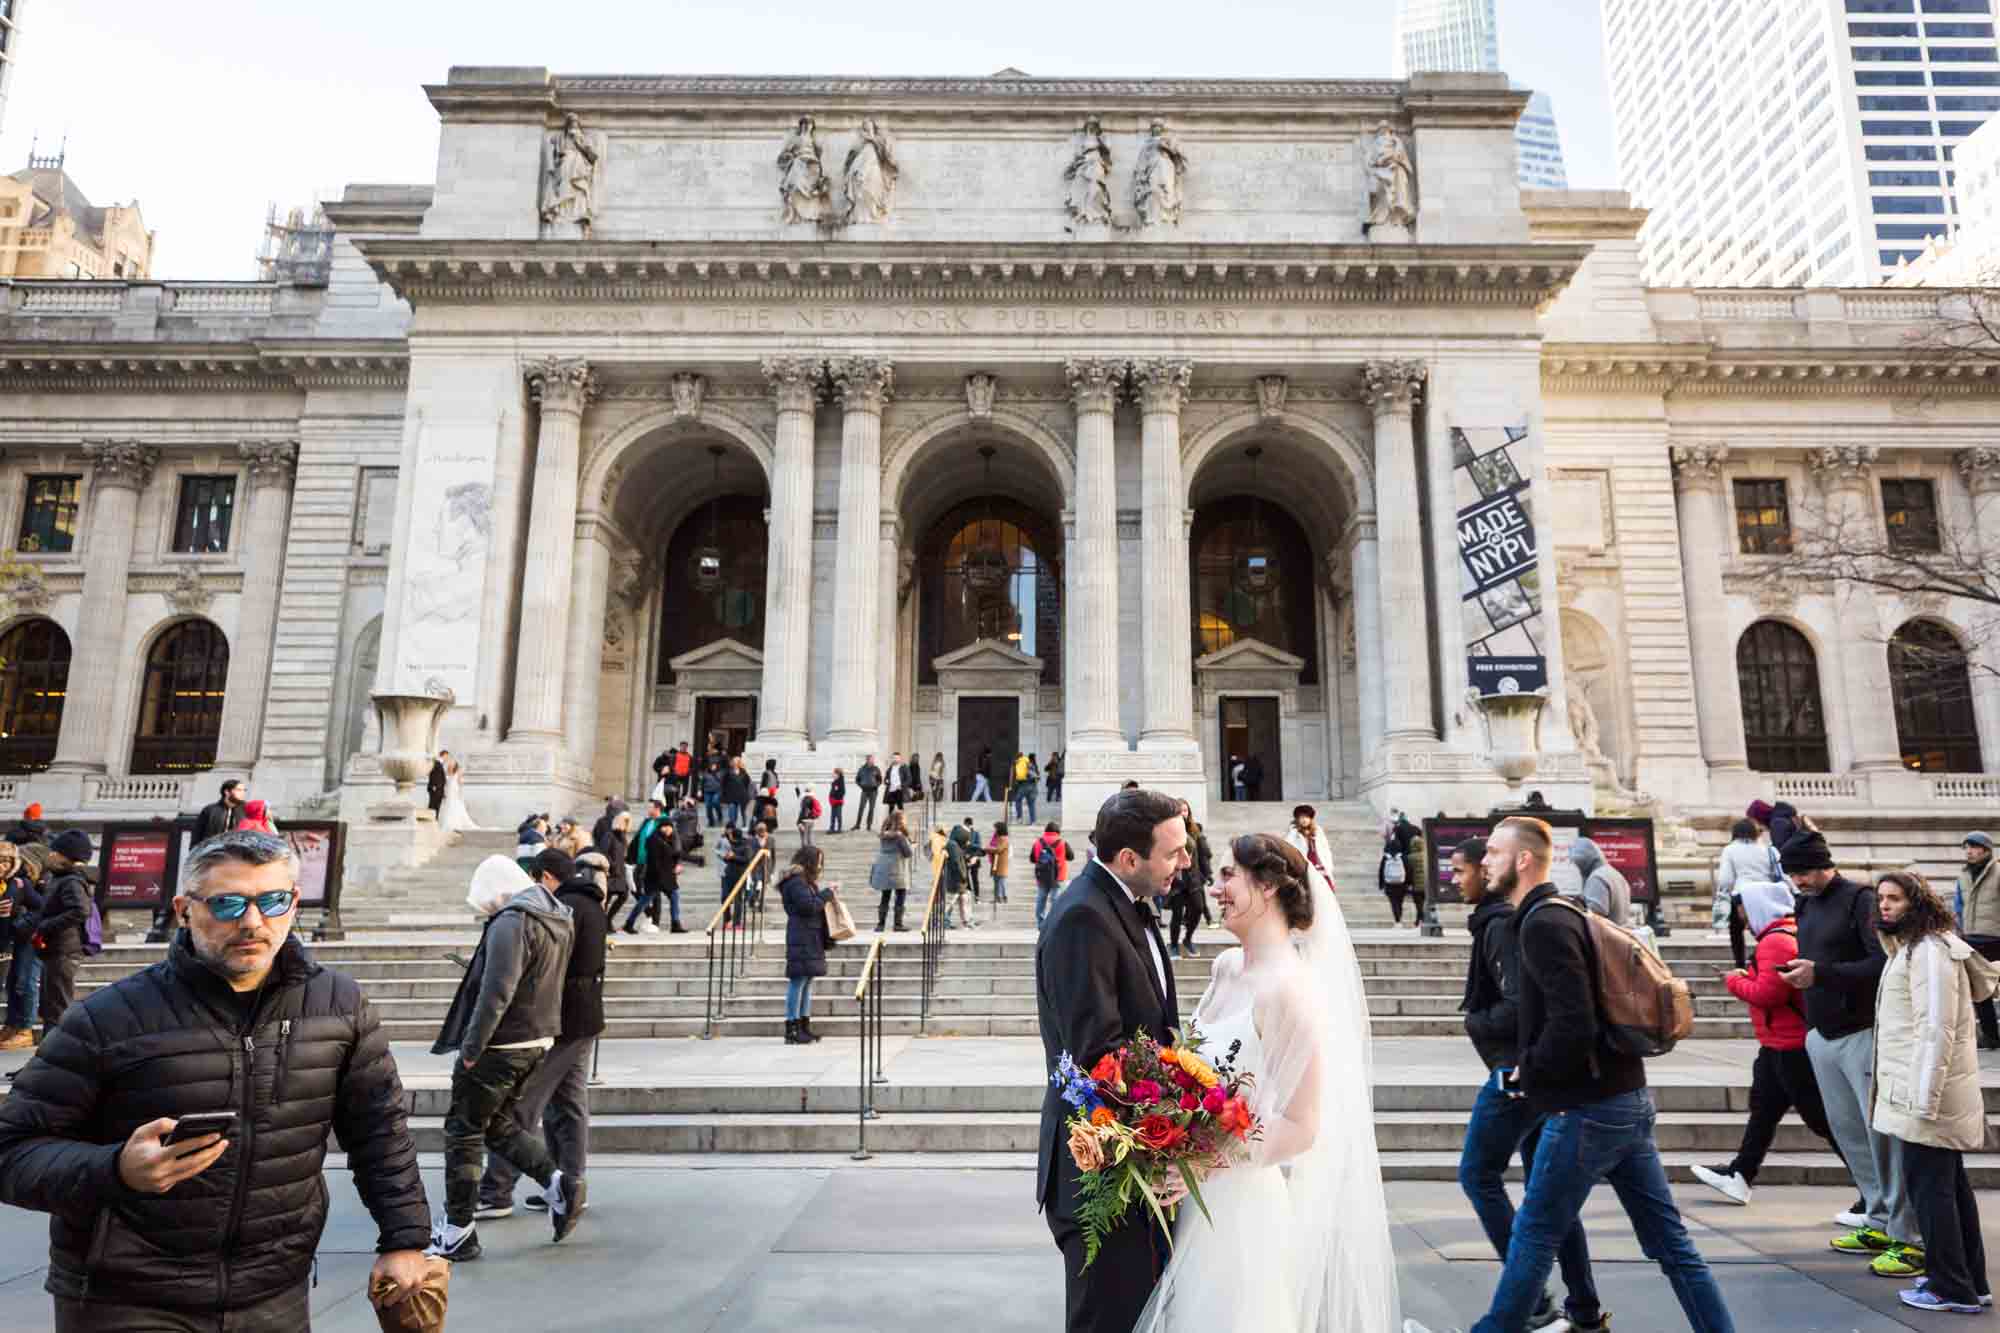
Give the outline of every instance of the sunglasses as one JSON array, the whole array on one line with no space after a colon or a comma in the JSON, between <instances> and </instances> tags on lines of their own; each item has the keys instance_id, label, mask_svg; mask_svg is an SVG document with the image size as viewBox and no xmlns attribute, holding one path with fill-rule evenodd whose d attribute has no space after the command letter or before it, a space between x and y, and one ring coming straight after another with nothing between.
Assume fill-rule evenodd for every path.
<instances>
[{"instance_id":1,"label":"sunglasses","mask_svg":"<svg viewBox=\"0 0 2000 1333\"><path fill-rule=\"evenodd\" d=\"M254 895L222 894L194 899L204 905L213 917L219 921L232 922L242 918L254 902L260 914L267 919L278 919L289 915L297 904L298 896L297 890L279 890Z\"/></svg>"}]
</instances>

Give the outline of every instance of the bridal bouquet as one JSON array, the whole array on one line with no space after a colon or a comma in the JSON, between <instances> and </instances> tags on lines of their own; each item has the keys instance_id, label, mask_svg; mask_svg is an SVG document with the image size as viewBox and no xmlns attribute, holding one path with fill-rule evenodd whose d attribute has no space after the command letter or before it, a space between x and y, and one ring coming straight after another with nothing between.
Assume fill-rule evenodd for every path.
<instances>
[{"instance_id":1,"label":"bridal bouquet","mask_svg":"<svg viewBox=\"0 0 2000 1333\"><path fill-rule=\"evenodd\" d=\"M1246 1101L1252 1077L1233 1070L1240 1043L1233 1043L1226 1056L1212 1065L1201 1055L1202 1036L1191 1024L1185 1034L1170 1033L1165 1045L1139 1030L1130 1042L1103 1056L1087 1072L1065 1051L1051 1080L1074 1110L1069 1119L1068 1149L1080 1172L1077 1218L1085 1239L1085 1269L1093 1262L1105 1237L1122 1223L1135 1200L1143 1200L1171 1242L1170 1208L1160 1202L1168 1179L1177 1176L1205 1217L1210 1216L1200 1193L1200 1178L1260 1132Z\"/></svg>"}]
</instances>

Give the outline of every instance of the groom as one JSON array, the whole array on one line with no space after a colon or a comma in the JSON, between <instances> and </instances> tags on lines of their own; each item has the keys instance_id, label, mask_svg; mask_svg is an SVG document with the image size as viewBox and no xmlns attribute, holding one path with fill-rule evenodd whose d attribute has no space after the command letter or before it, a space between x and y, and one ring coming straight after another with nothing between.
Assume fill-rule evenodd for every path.
<instances>
[{"instance_id":1,"label":"groom","mask_svg":"<svg viewBox=\"0 0 2000 1333\"><path fill-rule=\"evenodd\" d=\"M1141 1028L1158 1039L1179 1026L1177 998L1167 953L1145 901L1165 894L1190 863L1185 825L1176 799L1157 792L1127 788L1101 806L1093 832L1094 856L1058 897L1049 913L1035 953L1038 1015L1048 1071L1052 1074L1065 1050L1086 1069ZM1130 1333L1161 1272L1154 1224L1136 1214L1105 1240L1093 1265L1084 1271L1084 1239L1076 1219L1078 1171L1068 1151L1065 1121L1069 1108L1051 1084L1041 1112L1037 1196L1066 1266L1067 1329L1072 1333Z\"/></svg>"}]
</instances>

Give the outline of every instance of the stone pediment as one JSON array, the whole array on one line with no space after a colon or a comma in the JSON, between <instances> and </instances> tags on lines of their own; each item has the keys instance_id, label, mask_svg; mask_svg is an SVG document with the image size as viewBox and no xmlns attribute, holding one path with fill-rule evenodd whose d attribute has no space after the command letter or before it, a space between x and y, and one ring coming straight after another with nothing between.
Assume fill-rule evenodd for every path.
<instances>
[{"instance_id":1,"label":"stone pediment","mask_svg":"<svg viewBox=\"0 0 2000 1333\"><path fill-rule=\"evenodd\" d=\"M761 652L731 638L725 638L689 651L670 660L669 665L675 673L728 671L737 672L761 672L764 658Z\"/></svg>"},{"instance_id":2,"label":"stone pediment","mask_svg":"<svg viewBox=\"0 0 2000 1333\"><path fill-rule=\"evenodd\" d=\"M1200 657L1193 665L1199 671L1240 672L1244 671L1297 673L1305 667L1304 659L1253 638L1243 638L1224 648Z\"/></svg>"},{"instance_id":3,"label":"stone pediment","mask_svg":"<svg viewBox=\"0 0 2000 1333\"><path fill-rule=\"evenodd\" d=\"M966 646L935 658L932 665L939 673L973 671L983 672L1004 671L1030 671L1039 679L1043 664L1041 659L1023 652L1002 641L982 637Z\"/></svg>"}]
</instances>

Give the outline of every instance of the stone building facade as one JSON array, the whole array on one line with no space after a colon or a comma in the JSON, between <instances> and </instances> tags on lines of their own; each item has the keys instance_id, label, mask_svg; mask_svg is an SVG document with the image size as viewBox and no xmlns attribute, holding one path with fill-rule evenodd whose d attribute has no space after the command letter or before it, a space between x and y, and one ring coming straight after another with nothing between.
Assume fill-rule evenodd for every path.
<instances>
[{"instance_id":1,"label":"stone building facade","mask_svg":"<svg viewBox=\"0 0 2000 1333\"><path fill-rule=\"evenodd\" d=\"M1408 82L582 78L476 67L428 90L443 126L432 187L354 187L326 212L339 233L330 284L0 284L0 521L38 537L0 569L1 798L80 812L200 804L223 772L290 808L366 815L385 795L370 693L444 699L442 742L465 759L468 801L486 823L645 788L658 750L717 731L799 779L910 750L964 777L980 750L1062 752L1083 809L1129 777L1214 802L1233 751L1261 757L1265 798L1360 799L1425 811L1486 809L1523 777L1560 805L1656 798L1694 810L1788 787L1859 807L1994 798L2000 699L1976 678L1978 744L1913 773L1888 710L1890 634L1913 617L1971 642L1976 610L1944 599L1906 607L1829 586L1772 594L1737 547L1736 480L1778 481L1879 517L1882 479L1930 481L1938 511L1996 529L1991 376L1944 370L1911 351L1909 294L1649 292L1637 285L1637 215L1617 196L1518 190L1512 132L1527 97L1496 75L1420 75ZM1819 692L1796 744L1747 719L1735 658L1752 630L1751 678ZM1532 659L1525 694L1496 702L1484 665Z\"/></svg>"}]
</instances>

